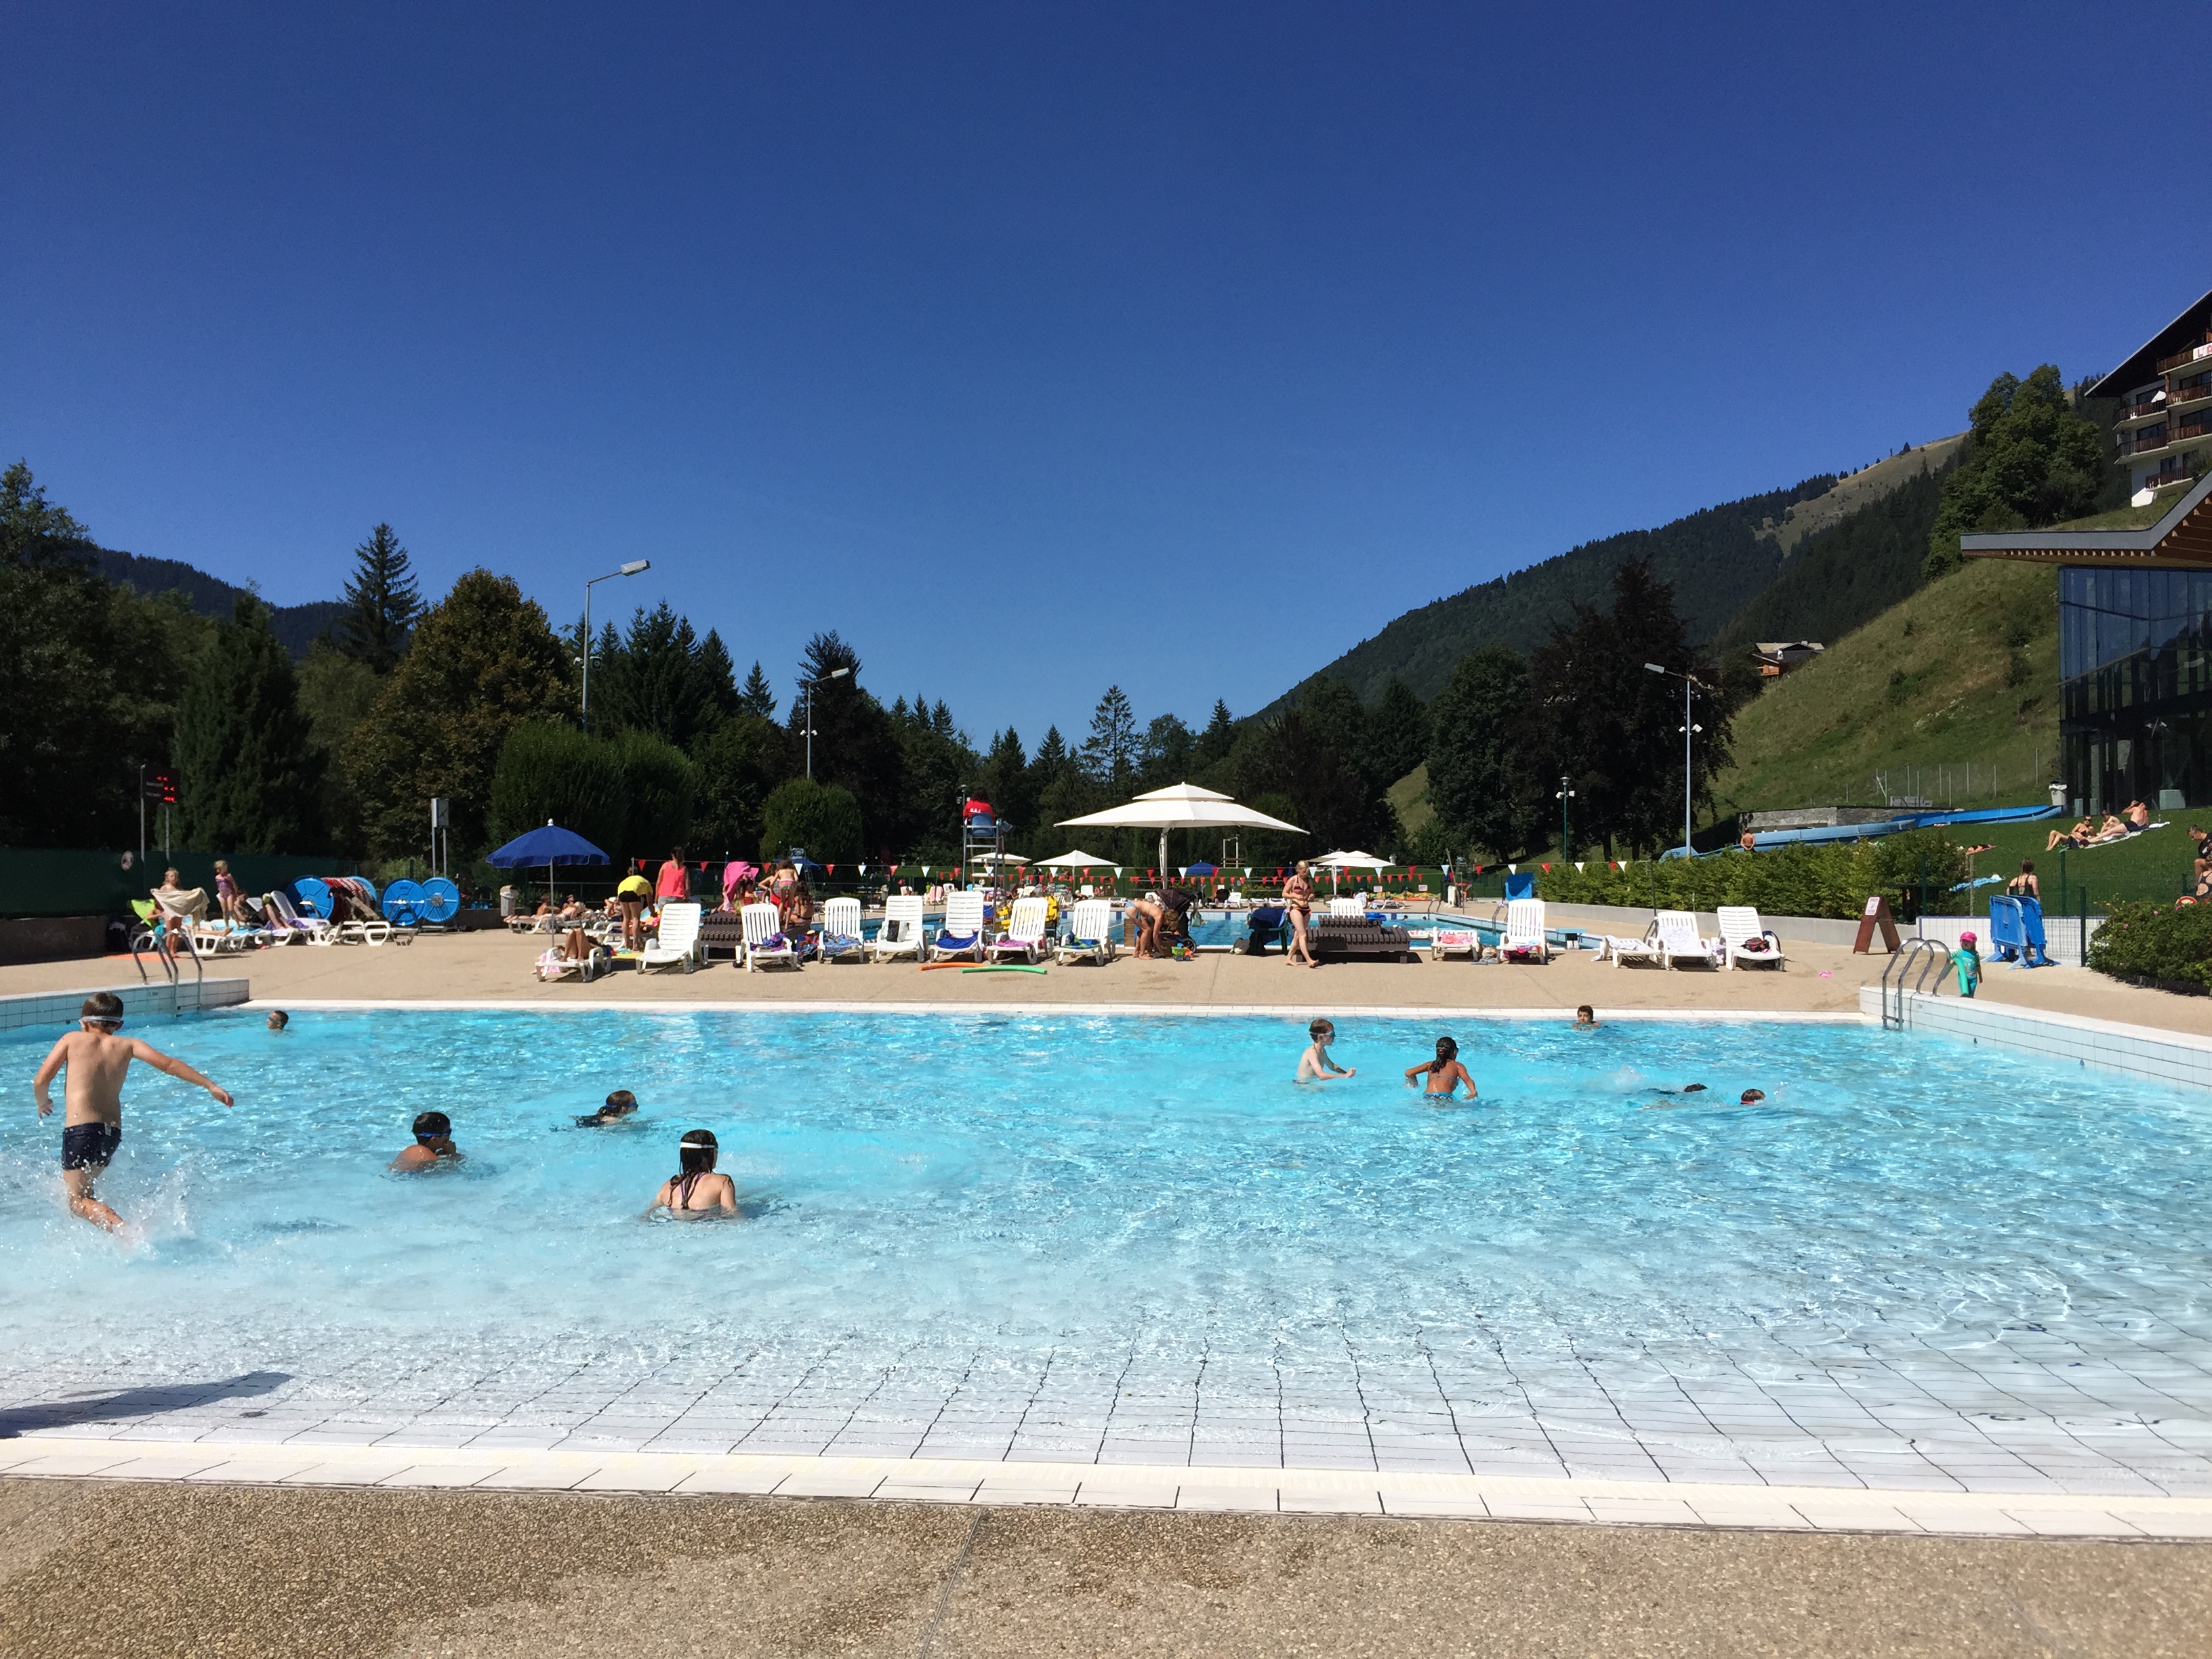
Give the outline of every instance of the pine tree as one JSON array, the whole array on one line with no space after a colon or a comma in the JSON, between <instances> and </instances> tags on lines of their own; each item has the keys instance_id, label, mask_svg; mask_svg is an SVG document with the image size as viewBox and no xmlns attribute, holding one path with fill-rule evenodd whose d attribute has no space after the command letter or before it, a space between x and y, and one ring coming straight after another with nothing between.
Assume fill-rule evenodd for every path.
<instances>
[{"instance_id":1,"label":"pine tree","mask_svg":"<svg viewBox=\"0 0 2212 1659\"><path fill-rule=\"evenodd\" d=\"M1118 793L1124 793L1132 776L1138 741L1133 710L1127 695L1116 685L1109 685L1093 714L1090 735L1082 746L1081 757L1084 769L1094 779Z\"/></svg>"},{"instance_id":2,"label":"pine tree","mask_svg":"<svg viewBox=\"0 0 2212 1659\"><path fill-rule=\"evenodd\" d=\"M733 662L717 631L711 629L701 641L693 665L706 706L713 711L714 724L739 711L740 697L735 683Z\"/></svg>"},{"instance_id":3,"label":"pine tree","mask_svg":"<svg viewBox=\"0 0 2212 1659\"><path fill-rule=\"evenodd\" d=\"M1428 747L1429 713L1419 697L1401 677L1394 673L1389 677L1368 718L1369 738L1375 757L1371 770L1394 784L1421 764Z\"/></svg>"},{"instance_id":4,"label":"pine tree","mask_svg":"<svg viewBox=\"0 0 2212 1659\"><path fill-rule=\"evenodd\" d=\"M767 720L773 720L775 715L777 700L759 660L756 660L738 696L741 709Z\"/></svg>"},{"instance_id":5,"label":"pine tree","mask_svg":"<svg viewBox=\"0 0 2212 1659\"><path fill-rule=\"evenodd\" d=\"M1225 701L1218 698L1207 725L1199 738L1195 753L1198 763L1202 767L1216 764L1228 757L1235 745L1236 732L1231 715Z\"/></svg>"},{"instance_id":6,"label":"pine tree","mask_svg":"<svg viewBox=\"0 0 2212 1659\"><path fill-rule=\"evenodd\" d=\"M356 574L347 582L342 598L347 608L335 633L337 647L380 675L390 673L406 648L414 625L423 611L407 553L387 523L375 526L369 539L356 549Z\"/></svg>"},{"instance_id":7,"label":"pine tree","mask_svg":"<svg viewBox=\"0 0 2212 1659\"><path fill-rule=\"evenodd\" d=\"M222 626L194 665L179 706L173 751L180 780L180 828L186 844L216 854L307 853L320 846L316 809L323 759L311 744L311 722L298 703L297 684L289 655L272 632L269 610L251 594L242 594L235 602L233 621Z\"/></svg>"},{"instance_id":8,"label":"pine tree","mask_svg":"<svg viewBox=\"0 0 2212 1659\"><path fill-rule=\"evenodd\" d=\"M1434 703L1428 753L1429 799L1455 851L1485 850L1494 859L1509 859L1524 848L1531 826L1516 793L1515 738L1528 699L1528 670L1522 659L1509 647L1493 644L1462 655L1450 681Z\"/></svg>"}]
</instances>

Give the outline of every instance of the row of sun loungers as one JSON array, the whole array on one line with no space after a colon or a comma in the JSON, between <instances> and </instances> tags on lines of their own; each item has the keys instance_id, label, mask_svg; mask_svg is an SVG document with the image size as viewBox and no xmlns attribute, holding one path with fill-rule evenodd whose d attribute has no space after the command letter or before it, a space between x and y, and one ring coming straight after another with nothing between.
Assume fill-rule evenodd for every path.
<instances>
[{"instance_id":1,"label":"row of sun loungers","mask_svg":"<svg viewBox=\"0 0 2212 1659\"><path fill-rule=\"evenodd\" d=\"M1721 907L1717 913L1719 933L1711 938L1701 935L1691 912L1660 910L1643 938L1633 939L1606 936L1601 943L1601 959L1609 957L1618 968L1632 962L1653 963L1663 969L1686 964L1734 971L1740 965L1780 967L1785 959L1778 936L1763 927L1756 908L1750 907Z\"/></svg>"}]
</instances>

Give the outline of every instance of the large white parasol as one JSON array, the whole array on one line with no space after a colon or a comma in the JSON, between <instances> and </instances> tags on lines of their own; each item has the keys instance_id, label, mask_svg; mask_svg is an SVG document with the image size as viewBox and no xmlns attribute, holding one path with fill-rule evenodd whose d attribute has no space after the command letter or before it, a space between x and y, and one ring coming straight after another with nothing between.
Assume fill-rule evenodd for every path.
<instances>
[{"instance_id":1,"label":"large white parasol","mask_svg":"<svg viewBox=\"0 0 2212 1659\"><path fill-rule=\"evenodd\" d=\"M1167 832L1172 829L1232 828L1272 830L1305 835L1304 830L1244 805L1224 794L1186 782L1141 794L1126 805L1060 822L1060 827L1102 827L1158 829L1160 832L1159 853L1160 868L1167 868Z\"/></svg>"},{"instance_id":2,"label":"large white parasol","mask_svg":"<svg viewBox=\"0 0 2212 1659\"><path fill-rule=\"evenodd\" d=\"M1090 868L1115 868L1114 860L1077 849L1059 856L1036 860L1037 867L1061 869Z\"/></svg>"}]
</instances>

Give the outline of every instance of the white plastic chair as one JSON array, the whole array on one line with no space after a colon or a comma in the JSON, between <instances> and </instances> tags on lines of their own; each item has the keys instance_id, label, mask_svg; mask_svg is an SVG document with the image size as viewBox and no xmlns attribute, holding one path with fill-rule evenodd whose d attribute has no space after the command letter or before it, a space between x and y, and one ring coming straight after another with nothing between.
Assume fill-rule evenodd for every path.
<instances>
[{"instance_id":1,"label":"white plastic chair","mask_svg":"<svg viewBox=\"0 0 2212 1659\"><path fill-rule=\"evenodd\" d=\"M1723 906L1717 909L1717 917L1726 969L1733 970L1740 961L1748 964L1780 968L1785 959L1778 936L1764 927L1755 906Z\"/></svg>"},{"instance_id":2,"label":"white plastic chair","mask_svg":"<svg viewBox=\"0 0 2212 1659\"><path fill-rule=\"evenodd\" d=\"M745 968L748 972L761 971L764 967L780 963L799 969L800 963L796 947L782 935L781 914L775 903L763 902L745 906L740 915L745 941Z\"/></svg>"},{"instance_id":3,"label":"white plastic chair","mask_svg":"<svg viewBox=\"0 0 2212 1659\"><path fill-rule=\"evenodd\" d=\"M1508 901L1499 948L1501 956L1548 962L1551 952L1547 935L1545 901L1530 898Z\"/></svg>"},{"instance_id":4,"label":"white plastic chair","mask_svg":"<svg viewBox=\"0 0 2212 1659\"><path fill-rule=\"evenodd\" d=\"M1036 964L1045 948L1048 903L1042 897L1025 897L1018 899L1012 907L1006 935L991 945L988 952L994 961L1002 957L1018 957L1027 963Z\"/></svg>"},{"instance_id":5,"label":"white plastic chair","mask_svg":"<svg viewBox=\"0 0 2212 1659\"><path fill-rule=\"evenodd\" d=\"M1328 901L1328 914L1331 915L1357 917L1364 915L1366 908L1364 903L1358 896L1336 896Z\"/></svg>"},{"instance_id":6,"label":"white plastic chair","mask_svg":"<svg viewBox=\"0 0 2212 1659\"><path fill-rule=\"evenodd\" d=\"M1094 898L1080 900L1074 905L1066 931L1062 935L1054 950L1055 960L1064 965L1088 959L1102 965L1112 960L1116 951L1111 935L1114 911L1109 901Z\"/></svg>"},{"instance_id":7,"label":"white plastic chair","mask_svg":"<svg viewBox=\"0 0 2212 1659\"><path fill-rule=\"evenodd\" d=\"M657 942L647 944L640 956L640 971L656 971L680 968L687 974L693 971L700 955L699 939L703 906L697 902L672 902L663 907L659 915Z\"/></svg>"},{"instance_id":8,"label":"white plastic chair","mask_svg":"<svg viewBox=\"0 0 2212 1659\"><path fill-rule=\"evenodd\" d=\"M919 960L922 955L925 940L924 897L910 894L889 896L886 902L885 917L868 952L870 960L879 962L910 956Z\"/></svg>"},{"instance_id":9,"label":"white plastic chair","mask_svg":"<svg viewBox=\"0 0 2212 1659\"><path fill-rule=\"evenodd\" d=\"M865 961L867 949L862 933L862 910L860 900L849 896L831 898L823 906L820 942L821 957L825 961L849 958Z\"/></svg>"},{"instance_id":10,"label":"white plastic chair","mask_svg":"<svg viewBox=\"0 0 2212 1659\"><path fill-rule=\"evenodd\" d=\"M1679 963L1688 963L1712 969L1719 965L1718 942L1699 935L1692 913L1676 910L1657 911L1653 927L1662 967L1672 968Z\"/></svg>"},{"instance_id":11,"label":"white plastic chair","mask_svg":"<svg viewBox=\"0 0 2212 1659\"><path fill-rule=\"evenodd\" d=\"M981 960L984 953L982 936L985 908L984 896L977 890L963 890L947 895L944 923L929 947L929 960L937 961L964 957Z\"/></svg>"}]
</instances>

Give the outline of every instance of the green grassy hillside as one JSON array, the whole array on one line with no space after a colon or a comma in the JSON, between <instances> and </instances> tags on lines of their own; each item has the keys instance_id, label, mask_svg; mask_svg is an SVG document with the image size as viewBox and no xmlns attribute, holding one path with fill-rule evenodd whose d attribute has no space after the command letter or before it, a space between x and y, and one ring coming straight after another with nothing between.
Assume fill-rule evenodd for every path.
<instances>
[{"instance_id":1,"label":"green grassy hillside","mask_svg":"<svg viewBox=\"0 0 2212 1659\"><path fill-rule=\"evenodd\" d=\"M2057 761L2057 661L2056 573L2051 567L1974 560L1838 641L1815 662L1771 684L1735 720L1735 764L1715 782L1719 812L1814 805L1882 804L1875 775L1886 774L1887 793L1918 793L1947 804L1996 805L2040 800Z\"/></svg>"}]
</instances>

